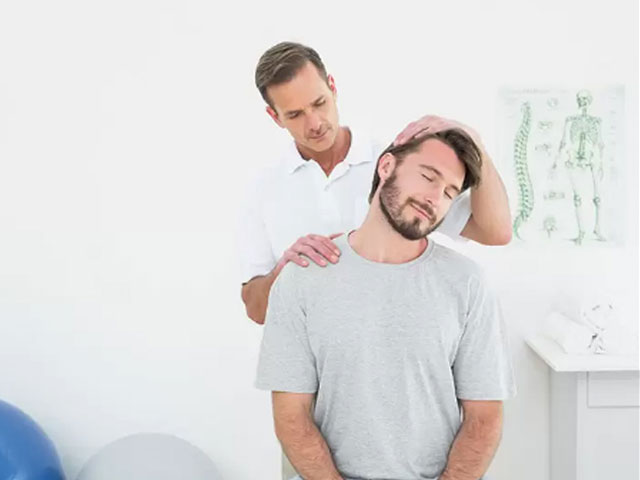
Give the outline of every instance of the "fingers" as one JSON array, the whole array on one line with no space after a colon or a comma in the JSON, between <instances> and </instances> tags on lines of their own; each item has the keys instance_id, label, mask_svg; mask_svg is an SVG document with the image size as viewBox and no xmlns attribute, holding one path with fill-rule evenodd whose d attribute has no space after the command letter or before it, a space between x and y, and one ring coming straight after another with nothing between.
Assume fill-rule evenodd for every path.
<instances>
[{"instance_id":1,"label":"fingers","mask_svg":"<svg viewBox=\"0 0 640 480\"><path fill-rule=\"evenodd\" d=\"M340 251L331 238L313 234L300 238L288 249L284 253L281 261L291 261L301 266L305 267L309 264L306 258L321 266L326 266L328 262L336 263L339 259ZM332 239L338 236L342 234L334 234Z\"/></svg>"},{"instance_id":2,"label":"fingers","mask_svg":"<svg viewBox=\"0 0 640 480\"><path fill-rule=\"evenodd\" d=\"M318 250L328 259L331 260L335 257L340 255L340 250L332 240L332 239L342 234L332 234L334 236L326 237L319 235L310 235L313 241L319 242L324 248L322 250ZM335 260L337 261L337 257Z\"/></svg>"},{"instance_id":3,"label":"fingers","mask_svg":"<svg viewBox=\"0 0 640 480\"><path fill-rule=\"evenodd\" d=\"M296 264L304 267L308 266L309 262L304 258L302 257L296 252L291 249L289 249L284 252L282 259L284 264L283 265L290 261Z\"/></svg>"},{"instance_id":4,"label":"fingers","mask_svg":"<svg viewBox=\"0 0 640 480\"><path fill-rule=\"evenodd\" d=\"M394 145L400 145L419 135L438 131L444 129L449 121L441 117L430 115L426 115L418 120L408 124L402 132L398 135L394 141Z\"/></svg>"},{"instance_id":5,"label":"fingers","mask_svg":"<svg viewBox=\"0 0 640 480\"><path fill-rule=\"evenodd\" d=\"M394 145L400 145L405 143L411 138L416 135L419 131L425 128L424 126L420 126L418 122L410 122L401 133L397 135L396 139L394 141Z\"/></svg>"},{"instance_id":6,"label":"fingers","mask_svg":"<svg viewBox=\"0 0 640 480\"><path fill-rule=\"evenodd\" d=\"M475 143L479 143L479 137L475 131L469 127L459 122L442 117L431 115L426 115L418 120L410 123L405 128L394 140L394 145L401 145L418 136L450 129L460 129L469 135Z\"/></svg>"},{"instance_id":7,"label":"fingers","mask_svg":"<svg viewBox=\"0 0 640 480\"><path fill-rule=\"evenodd\" d=\"M339 250L335 244L328 238L320 235L310 234L300 240L302 245L310 249L314 254L322 256L324 260L328 260L334 263L338 261ZM317 264L323 265L322 263L316 262ZM312 260L316 261L313 257Z\"/></svg>"},{"instance_id":8,"label":"fingers","mask_svg":"<svg viewBox=\"0 0 640 480\"><path fill-rule=\"evenodd\" d=\"M305 246L300 247L298 251L299 254L303 254L317 264L321 266L327 266L327 261L325 256L320 254L316 249L308 245L303 245Z\"/></svg>"}]
</instances>

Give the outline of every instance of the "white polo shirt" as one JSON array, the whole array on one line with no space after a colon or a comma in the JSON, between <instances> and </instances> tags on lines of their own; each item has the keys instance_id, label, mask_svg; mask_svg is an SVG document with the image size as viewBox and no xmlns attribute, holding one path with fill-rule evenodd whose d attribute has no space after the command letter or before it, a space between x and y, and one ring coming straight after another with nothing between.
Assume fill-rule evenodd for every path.
<instances>
[{"instance_id":1,"label":"white polo shirt","mask_svg":"<svg viewBox=\"0 0 640 480\"><path fill-rule=\"evenodd\" d=\"M373 141L362 132L350 128L352 134L351 145L346 158L335 166L328 178L317 162L303 159L292 141L277 165L265 169L257 175L245 198L246 203L238 220L238 240L242 282L247 282L255 276L268 274L275 266L282 255L298 238L310 234L329 235L334 233L345 232L360 226L364 220L369 207L368 200L378 156L386 147L382 143ZM451 237L458 237L471 215L469 192L465 192L454 201L445 219L437 231Z\"/></svg>"}]
</instances>

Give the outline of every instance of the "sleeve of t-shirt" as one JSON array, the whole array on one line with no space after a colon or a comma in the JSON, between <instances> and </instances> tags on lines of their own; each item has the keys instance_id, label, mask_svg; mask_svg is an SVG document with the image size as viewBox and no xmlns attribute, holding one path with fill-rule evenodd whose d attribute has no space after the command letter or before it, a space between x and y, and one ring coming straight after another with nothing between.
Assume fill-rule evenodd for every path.
<instances>
[{"instance_id":1,"label":"sleeve of t-shirt","mask_svg":"<svg viewBox=\"0 0 640 480\"><path fill-rule=\"evenodd\" d=\"M471 208L470 191L468 190L457 197L453 202L443 221L436 231L456 240L467 240L460 235L471 215Z\"/></svg>"},{"instance_id":2,"label":"sleeve of t-shirt","mask_svg":"<svg viewBox=\"0 0 640 480\"><path fill-rule=\"evenodd\" d=\"M315 358L311 349L307 333L306 316L303 303L298 292L295 274L296 265L289 263L283 269L272 286L269 296L263 335L259 356L255 386L263 390L303 393L316 393L318 386Z\"/></svg>"},{"instance_id":3,"label":"sleeve of t-shirt","mask_svg":"<svg viewBox=\"0 0 640 480\"><path fill-rule=\"evenodd\" d=\"M268 236L262 213L262 201L260 197L262 190L259 177L249 184L244 196L244 200L237 222L237 240L241 280L243 284L257 276L268 274L275 266L277 262L273 254L271 243Z\"/></svg>"},{"instance_id":4,"label":"sleeve of t-shirt","mask_svg":"<svg viewBox=\"0 0 640 480\"><path fill-rule=\"evenodd\" d=\"M458 346L453 365L453 372L457 398L464 400L503 400L515 396L516 389L510 356L507 334L500 306L497 299L481 279L472 277L469 289L470 298L466 322Z\"/></svg>"}]
</instances>

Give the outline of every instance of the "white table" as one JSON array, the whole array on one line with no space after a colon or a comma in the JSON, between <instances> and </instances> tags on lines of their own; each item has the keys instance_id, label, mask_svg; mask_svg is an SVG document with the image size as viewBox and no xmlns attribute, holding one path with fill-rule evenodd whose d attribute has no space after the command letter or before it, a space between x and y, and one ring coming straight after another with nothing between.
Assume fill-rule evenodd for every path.
<instances>
[{"instance_id":1,"label":"white table","mask_svg":"<svg viewBox=\"0 0 640 480\"><path fill-rule=\"evenodd\" d=\"M550 480L636 480L640 479L639 458L639 356L587 355L566 354L556 342L538 334L526 339L526 344L551 367L550 384Z\"/></svg>"}]
</instances>

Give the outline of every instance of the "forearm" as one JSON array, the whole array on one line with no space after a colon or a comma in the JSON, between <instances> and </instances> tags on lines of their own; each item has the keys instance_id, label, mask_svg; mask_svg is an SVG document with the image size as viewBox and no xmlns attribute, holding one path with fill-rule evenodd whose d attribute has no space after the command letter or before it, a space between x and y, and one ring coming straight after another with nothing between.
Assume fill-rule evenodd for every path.
<instances>
[{"instance_id":1,"label":"forearm","mask_svg":"<svg viewBox=\"0 0 640 480\"><path fill-rule=\"evenodd\" d=\"M447 465L438 480L477 480L482 477L488 468L500 442L502 427L501 416L491 420L471 419L463 421L462 425L454 441L448 457Z\"/></svg>"},{"instance_id":2,"label":"forearm","mask_svg":"<svg viewBox=\"0 0 640 480\"><path fill-rule=\"evenodd\" d=\"M334 463L327 443L310 417L289 426L276 429L277 436L289 460L296 470L304 480L343 480Z\"/></svg>"},{"instance_id":3,"label":"forearm","mask_svg":"<svg viewBox=\"0 0 640 480\"><path fill-rule=\"evenodd\" d=\"M471 189L471 208L473 220L486 238L486 243L493 244L507 244L511 238L511 218L507 193L501 178L491 159L484 149L480 147L482 154L481 176L479 185Z\"/></svg>"},{"instance_id":4,"label":"forearm","mask_svg":"<svg viewBox=\"0 0 640 480\"><path fill-rule=\"evenodd\" d=\"M242 299L245 305L247 316L257 323L264 324L270 290L276 278L277 274L273 271L266 275L253 278L247 283L242 286Z\"/></svg>"}]
</instances>

